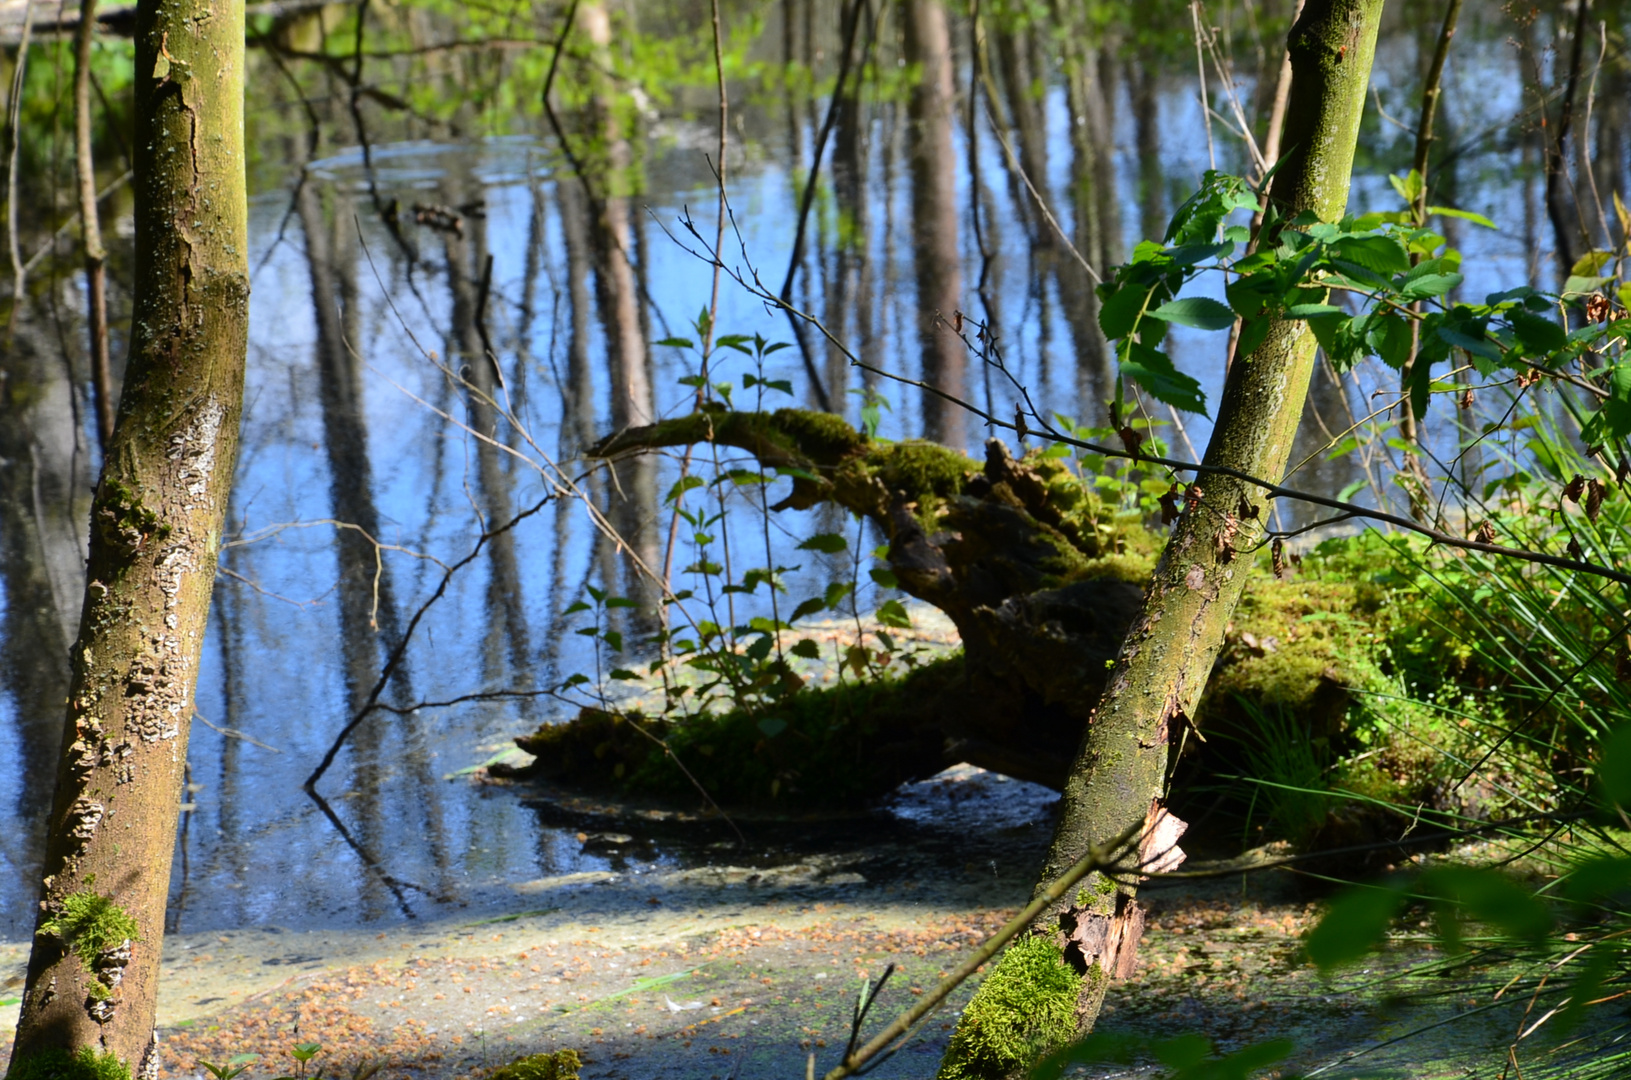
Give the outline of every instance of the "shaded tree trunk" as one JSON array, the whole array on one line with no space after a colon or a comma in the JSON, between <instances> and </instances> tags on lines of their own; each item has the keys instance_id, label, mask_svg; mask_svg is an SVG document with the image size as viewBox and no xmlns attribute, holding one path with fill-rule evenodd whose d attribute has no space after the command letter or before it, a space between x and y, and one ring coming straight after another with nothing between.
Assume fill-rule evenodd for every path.
<instances>
[{"instance_id":1,"label":"shaded tree trunk","mask_svg":"<svg viewBox=\"0 0 1631 1080\"><path fill-rule=\"evenodd\" d=\"M85 599L72 664L69 705L52 812L39 911L10 1071L67 1066L69 1055L106 1056L113 1069L156 1076L153 1030L166 901L198 662L237 447L247 341L248 283L243 131L244 14L241 0L181 1L138 8L136 35L136 296L126 383L93 509Z\"/></svg>"},{"instance_id":2,"label":"shaded tree trunk","mask_svg":"<svg viewBox=\"0 0 1631 1080\"><path fill-rule=\"evenodd\" d=\"M1163 810L1170 741L1194 715L1251 570L1249 558L1235 558L1260 538L1268 505L1256 488L1213 473L1198 481L1199 495L1180 518L1126 638L1064 788L1060 820L1037 886L1038 893L1096 846L1143 822L1140 864L1168 865L1181 856L1174 843L1183 828ZM1074 897L1065 897L1037 920L1029 937L1007 951L962 1015L940 1070L941 1078L1018 1076L1039 1057L1093 1028L1111 977L1130 974L1143 924L1134 875L1113 878L1095 872ZM1342 217L1383 0L1309 0L1289 39L1294 75L1284 141L1292 154L1274 182L1273 197L1290 215L1309 210L1328 222ZM1264 343L1227 375L1214 433L1205 455L1206 464L1275 480L1283 474L1303 408L1315 356L1314 336L1304 322L1278 322Z\"/></svg>"}]
</instances>

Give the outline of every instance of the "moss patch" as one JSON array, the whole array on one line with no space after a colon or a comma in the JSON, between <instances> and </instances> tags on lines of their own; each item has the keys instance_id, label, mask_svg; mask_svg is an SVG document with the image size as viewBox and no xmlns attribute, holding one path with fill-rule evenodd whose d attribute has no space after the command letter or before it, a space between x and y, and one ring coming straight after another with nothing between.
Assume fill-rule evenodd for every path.
<instances>
[{"instance_id":1,"label":"moss patch","mask_svg":"<svg viewBox=\"0 0 1631 1080\"><path fill-rule=\"evenodd\" d=\"M1084 977L1065 963L1060 950L1047 936L1029 936L1009 947L962 1014L938 1075L939 1080L987 1080L1019 1074L1042 1055L1071 1041L1076 1036L1076 1006Z\"/></svg>"},{"instance_id":2,"label":"moss patch","mask_svg":"<svg viewBox=\"0 0 1631 1080\"><path fill-rule=\"evenodd\" d=\"M578 1080L582 1059L575 1049L564 1049L548 1054L536 1054L521 1058L491 1074L488 1080Z\"/></svg>"},{"instance_id":3,"label":"moss patch","mask_svg":"<svg viewBox=\"0 0 1631 1080\"><path fill-rule=\"evenodd\" d=\"M131 1080L131 1072L128 1066L111 1053L99 1053L87 1045L75 1053L57 1047L13 1060L6 1075L6 1080Z\"/></svg>"},{"instance_id":4,"label":"moss patch","mask_svg":"<svg viewBox=\"0 0 1631 1080\"><path fill-rule=\"evenodd\" d=\"M41 931L60 937L90 971L94 958L106 949L117 947L125 942L138 940L138 927L136 921L110 898L87 889L69 895L63 899L60 912L41 926Z\"/></svg>"},{"instance_id":5,"label":"moss patch","mask_svg":"<svg viewBox=\"0 0 1631 1080\"><path fill-rule=\"evenodd\" d=\"M894 789L911 763L876 751L880 732L898 731L901 738L884 740L906 746L938 694L962 675L962 656L958 654L922 663L902 677L853 682L796 693L774 708L706 714L676 720L585 709L569 724L546 724L532 735L516 739L517 746L539 758L530 771L578 787L609 788L694 802L696 789L675 762L650 736L662 739L717 802L729 806L763 806L787 809L860 807Z\"/></svg>"}]
</instances>

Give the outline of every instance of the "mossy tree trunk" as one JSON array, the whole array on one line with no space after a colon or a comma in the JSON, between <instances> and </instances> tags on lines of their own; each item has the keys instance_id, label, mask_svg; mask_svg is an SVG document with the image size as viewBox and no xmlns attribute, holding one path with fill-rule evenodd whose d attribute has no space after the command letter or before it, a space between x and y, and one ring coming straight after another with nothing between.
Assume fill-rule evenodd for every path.
<instances>
[{"instance_id":1,"label":"mossy tree trunk","mask_svg":"<svg viewBox=\"0 0 1631 1080\"><path fill-rule=\"evenodd\" d=\"M125 385L93 510L86 587L51 815L40 904L9 1077L14 1079L91 1068L101 1075L157 1075L153 1028L166 902L196 675L237 446L246 353L249 292L243 138L244 15L241 0L142 0L136 30L136 280L132 338Z\"/></svg>"},{"instance_id":2,"label":"mossy tree trunk","mask_svg":"<svg viewBox=\"0 0 1631 1080\"><path fill-rule=\"evenodd\" d=\"M1177 822L1160 825L1170 742L1194 714L1253 563L1243 553L1260 540L1268 507L1257 488L1211 473L1199 481L1199 497L1180 518L1125 641L1064 788L1061 818L1037 887L1039 892L1090 850L1142 821L1151 827L1139 853L1144 860L1176 857ZM1079 892L1038 918L1032 935L1050 940L1061 964L1080 974L1068 1023L1048 1025L1037 1018L1062 1014L1015 992L1018 962L1005 955L964 1012L942 1065L941 1078L1018 1076L1039 1056L1092 1029L1111 975L1129 972L1144 919L1135 898L1136 877L1114 880L1094 873ZM1284 139L1290 157L1274 181L1273 198L1291 216L1307 210L1330 222L1343 214L1383 0L1309 0L1288 39L1294 76ZM1316 344L1305 322L1282 322L1272 327L1265 342L1229 372L1205 463L1275 480L1283 474L1304 405Z\"/></svg>"}]
</instances>

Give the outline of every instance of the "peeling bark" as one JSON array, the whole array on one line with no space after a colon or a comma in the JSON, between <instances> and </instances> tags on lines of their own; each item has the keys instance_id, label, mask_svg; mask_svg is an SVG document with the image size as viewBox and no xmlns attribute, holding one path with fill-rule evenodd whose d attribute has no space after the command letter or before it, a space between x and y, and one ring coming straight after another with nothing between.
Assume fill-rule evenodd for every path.
<instances>
[{"instance_id":1,"label":"peeling bark","mask_svg":"<svg viewBox=\"0 0 1631 1080\"><path fill-rule=\"evenodd\" d=\"M1121 647L1108 687L1092 717L1066 784L1054 840L1039 878L1039 892L1089 850L1144 818L1147 833L1140 858L1169 869L1176 857L1174 826L1159 807L1165 792L1170 737L1196 709L1248 577L1250 559L1235 559L1260 537L1268 505L1257 489L1216 473L1204 476L1162 555L1144 602ZM1290 155L1274 183L1273 196L1290 217L1307 210L1330 222L1343 214L1383 0L1309 0L1288 39L1294 77L1285 140ZM1262 346L1229 370L1206 464L1275 480L1283 474L1300 418L1313 366L1315 342L1305 322L1275 324ZM1099 967L1129 971L1134 960L1123 944L1133 938L1135 879L1093 873L1071 905L1065 901L1039 918L1032 933L1060 937L1062 915L1087 945L1099 942L1098 931L1077 930L1084 922L1107 922ZM956 1037L940 1069L942 1078L1017 1076L1011 1064L994 1071L980 1062L960 1057ZM1108 978L1084 978L1077 1009L1079 1034L1091 1029L1101 1007ZM988 1031L996 1019L974 1005Z\"/></svg>"},{"instance_id":2,"label":"peeling bark","mask_svg":"<svg viewBox=\"0 0 1631 1080\"><path fill-rule=\"evenodd\" d=\"M87 578L46 855L40 904L13 1058L14 1069L41 1055L90 1049L140 1076L149 1065L165 907L197 669L237 446L247 338L248 278L243 143L243 9L240 0L140 5L136 33L136 297L126 381L92 515ZM87 959L61 933L63 914L90 898L133 919L134 933Z\"/></svg>"}]
</instances>

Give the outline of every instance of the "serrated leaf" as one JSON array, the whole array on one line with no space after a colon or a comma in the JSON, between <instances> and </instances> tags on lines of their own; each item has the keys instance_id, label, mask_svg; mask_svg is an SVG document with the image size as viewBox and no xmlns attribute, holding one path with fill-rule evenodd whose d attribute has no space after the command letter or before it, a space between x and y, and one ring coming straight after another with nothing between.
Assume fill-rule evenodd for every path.
<instances>
[{"instance_id":1,"label":"serrated leaf","mask_svg":"<svg viewBox=\"0 0 1631 1080\"><path fill-rule=\"evenodd\" d=\"M1204 297L1188 297L1171 301L1146 313L1149 317L1180 325L1206 330L1219 330L1231 327L1236 316L1231 309L1219 301Z\"/></svg>"},{"instance_id":2,"label":"serrated leaf","mask_svg":"<svg viewBox=\"0 0 1631 1080\"><path fill-rule=\"evenodd\" d=\"M1567 334L1563 327L1550 320L1520 309L1515 309L1505 313L1505 317L1525 351L1533 356L1542 356L1563 348L1568 342Z\"/></svg>"},{"instance_id":3,"label":"serrated leaf","mask_svg":"<svg viewBox=\"0 0 1631 1080\"><path fill-rule=\"evenodd\" d=\"M1383 361L1396 370L1402 369L1409 360L1413 343L1412 331L1409 323L1400 316L1389 314L1370 320L1366 339L1368 344Z\"/></svg>"},{"instance_id":4,"label":"serrated leaf","mask_svg":"<svg viewBox=\"0 0 1631 1080\"><path fill-rule=\"evenodd\" d=\"M1407 283L1400 293L1402 299L1409 301L1431 298L1446 295L1465 281L1460 273L1424 274Z\"/></svg>"},{"instance_id":5,"label":"serrated leaf","mask_svg":"<svg viewBox=\"0 0 1631 1080\"><path fill-rule=\"evenodd\" d=\"M1102 303L1099 314L1100 327L1108 339L1117 340L1124 338L1134 330L1140 313L1152 289L1151 285L1120 282L1112 293Z\"/></svg>"},{"instance_id":6,"label":"serrated leaf","mask_svg":"<svg viewBox=\"0 0 1631 1080\"><path fill-rule=\"evenodd\" d=\"M1389 275L1408 271L1410 267L1409 256L1397 239L1391 236L1363 236L1346 238L1334 244L1333 249L1338 259L1358 265L1376 273Z\"/></svg>"},{"instance_id":7,"label":"serrated leaf","mask_svg":"<svg viewBox=\"0 0 1631 1080\"><path fill-rule=\"evenodd\" d=\"M1121 350L1121 371L1159 401L1183 410L1205 416L1205 397L1198 381L1176 369L1166 354L1152 347L1136 341L1124 341Z\"/></svg>"},{"instance_id":8,"label":"serrated leaf","mask_svg":"<svg viewBox=\"0 0 1631 1080\"><path fill-rule=\"evenodd\" d=\"M792 655L811 660L820 660L819 645L812 639L803 637L788 650Z\"/></svg>"}]
</instances>

